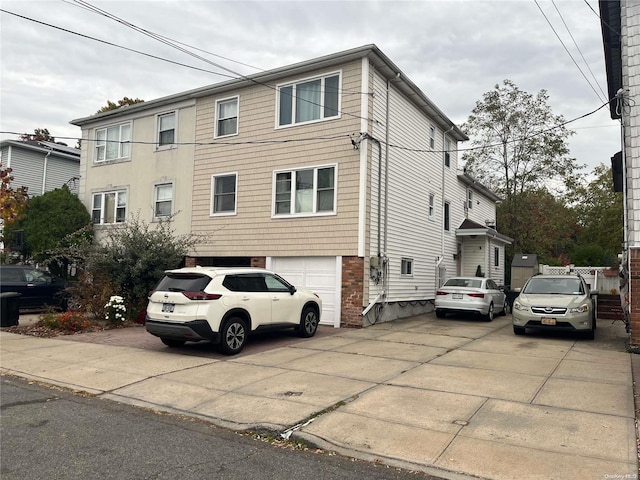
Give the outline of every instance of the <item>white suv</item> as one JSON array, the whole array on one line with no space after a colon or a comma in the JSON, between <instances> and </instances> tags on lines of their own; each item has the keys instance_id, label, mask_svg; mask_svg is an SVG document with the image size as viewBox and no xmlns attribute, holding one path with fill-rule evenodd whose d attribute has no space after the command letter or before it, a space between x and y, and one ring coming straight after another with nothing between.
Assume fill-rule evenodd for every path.
<instances>
[{"instance_id":1,"label":"white suv","mask_svg":"<svg viewBox=\"0 0 640 480\"><path fill-rule=\"evenodd\" d=\"M187 341L199 341L208 340L219 345L222 352L229 355L239 353L245 345L248 335L253 332L294 328L301 337L311 337L316 333L322 310L322 300L314 293L301 289L297 289L275 273L262 269L250 268L192 267L167 271L155 289L150 293L145 325L148 332L160 338L162 342L171 347L181 346Z\"/></svg>"}]
</instances>

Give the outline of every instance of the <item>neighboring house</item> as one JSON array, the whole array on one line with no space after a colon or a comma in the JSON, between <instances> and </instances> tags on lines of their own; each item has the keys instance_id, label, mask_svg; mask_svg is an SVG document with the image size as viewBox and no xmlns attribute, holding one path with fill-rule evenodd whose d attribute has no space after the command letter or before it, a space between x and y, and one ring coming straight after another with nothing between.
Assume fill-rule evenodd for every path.
<instances>
[{"instance_id":1,"label":"neighboring house","mask_svg":"<svg viewBox=\"0 0 640 480\"><path fill-rule=\"evenodd\" d=\"M611 118L621 120L623 144L621 152L612 156L612 170L614 174L614 189L624 192L624 252L622 266L622 277L629 280L622 282L622 295L623 305L630 318L630 346L634 348L640 347L640 307L638 309L640 293L640 138L638 134L640 127L640 105L636 99L640 86L640 3L620 0L606 1L600 0L599 2L610 105Z\"/></svg>"},{"instance_id":2,"label":"neighboring house","mask_svg":"<svg viewBox=\"0 0 640 480\"><path fill-rule=\"evenodd\" d=\"M72 121L83 129L83 141L80 193L98 228L110 228L139 212L144 221L153 221L162 213L181 211L174 226L177 233L193 233L203 240L186 259L187 265L250 265L271 268L295 284L315 290L323 299L322 324L360 326L431 310L436 288L450 275L474 275L479 264L484 275L504 284L504 248L511 240L495 231L495 195L458 168L457 144L468 139L374 44ZM160 203L171 200L166 209Z\"/></svg>"},{"instance_id":3,"label":"neighboring house","mask_svg":"<svg viewBox=\"0 0 640 480\"><path fill-rule=\"evenodd\" d=\"M31 141L5 140L0 143L0 162L4 168L9 167L13 169L11 174L14 178L12 185L15 189L26 185L30 197L36 196L61 187L66 184L73 193L77 193L80 169L80 150L58 143L43 141Z\"/></svg>"}]
</instances>

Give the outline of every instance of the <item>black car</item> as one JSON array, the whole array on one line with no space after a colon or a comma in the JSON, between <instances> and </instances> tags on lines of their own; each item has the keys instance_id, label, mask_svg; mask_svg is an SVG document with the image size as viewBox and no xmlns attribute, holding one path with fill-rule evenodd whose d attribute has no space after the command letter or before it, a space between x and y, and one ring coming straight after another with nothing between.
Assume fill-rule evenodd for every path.
<instances>
[{"instance_id":1,"label":"black car","mask_svg":"<svg viewBox=\"0 0 640 480\"><path fill-rule=\"evenodd\" d=\"M63 310L66 310L68 301L68 294L66 291L68 284L66 280L55 276L48 272L34 267L21 265L2 265L0 268L0 293L11 292L15 292L20 293L19 304L19 309L44 309L49 306Z\"/></svg>"}]
</instances>

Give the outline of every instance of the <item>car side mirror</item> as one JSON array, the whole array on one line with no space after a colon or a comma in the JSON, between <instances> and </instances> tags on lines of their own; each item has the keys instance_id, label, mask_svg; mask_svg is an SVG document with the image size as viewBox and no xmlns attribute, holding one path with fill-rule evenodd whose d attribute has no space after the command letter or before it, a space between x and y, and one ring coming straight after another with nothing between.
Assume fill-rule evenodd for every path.
<instances>
[{"instance_id":1,"label":"car side mirror","mask_svg":"<svg viewBox=\"0 0 640 480\"><path fill-rule=\"evenodd\" d=\"M293 295L297 292L295 291L297 291L295 286L291 286L289 290L290 294Z\"/></svg>"},{"instance_id":2,"label":"car side mirror","mask_svg":"<svg viewBox=\"0 0 640 480\"><path fill-rule=\"evenodd\" d=\"M522 289L519 287L516 288L512 291L520 293Z\"/></svg>"},{"instance_id":3,"label":"car side mirror","mask_svg":"<svg viewBox=\"0 0 640 480\"><path fill-rule=\"evenodd\" d=\"M592 289L591 291L590 289L590 296L598 295L600 291Z\"/></svg>"}]
</instances>

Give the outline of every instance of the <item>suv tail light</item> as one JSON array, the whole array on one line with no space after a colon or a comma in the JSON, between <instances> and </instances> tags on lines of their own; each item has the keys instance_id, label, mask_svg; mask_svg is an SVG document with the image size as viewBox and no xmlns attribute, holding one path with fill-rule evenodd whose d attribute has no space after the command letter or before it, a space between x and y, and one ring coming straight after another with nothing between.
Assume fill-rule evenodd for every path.
<instances>
[{"instance_id":1,"label":"suv tail light","mask_svg":"<svg viewBox=\"0 0 640 480\"><path fill-rule=\"evenodd\" d=\"M193 292L182 292L182 294L191 300L217 300L223 296L220 294L212 294L204 292L198 291Z\"/></svg>"},{"instance_id":2,"label":"suv tail light","mask_svg":"<svg viewBox=\"0 0 640 480\"><path fill-rule=\"evenodd\" d=\"M448 293L444 291L438 291L437 290L436 295L447 295Z\"/></svg>"},{"instance_id":3,"label":"suv tail light","mask_svg":"<svg viewBox=\"0 0 640 480\"><path fill-rule=\"evenodd\" d=\"M478 298L484 298L485 295L482 293L469 293L467 294L471 297Z\"/></svg>"}]
</instances>

